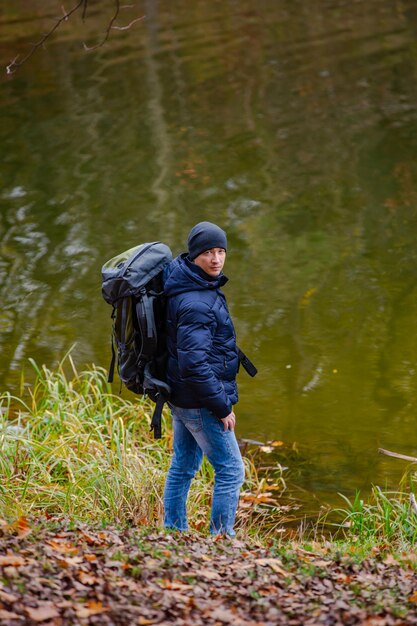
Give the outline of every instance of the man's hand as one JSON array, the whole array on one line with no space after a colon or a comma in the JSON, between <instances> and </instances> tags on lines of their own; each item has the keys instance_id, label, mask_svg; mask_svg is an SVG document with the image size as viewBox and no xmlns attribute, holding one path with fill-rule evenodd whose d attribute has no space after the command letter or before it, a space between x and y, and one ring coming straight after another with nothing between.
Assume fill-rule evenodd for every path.
<instances>
[{"instance_id":1,"label":"man's hand","mask_svg":"<svg viewBox=\"0 0 417 626\"><path fill-rule=\"evenodd\" d=\"M224 430L234 430L236 419L234 412L232 411L229 415L224 418L221 419L224 425Z\"/></svg>"}]
</instances>

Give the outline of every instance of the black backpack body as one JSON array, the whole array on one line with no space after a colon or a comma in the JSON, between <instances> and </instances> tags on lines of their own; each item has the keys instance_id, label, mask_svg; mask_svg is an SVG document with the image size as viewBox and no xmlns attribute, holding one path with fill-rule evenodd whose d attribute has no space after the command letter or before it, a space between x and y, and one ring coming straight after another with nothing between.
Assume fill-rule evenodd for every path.
<instances>
[{"instance_id":1,"label":"black backpack body","mask_svg":"<svg viewBox=\"0 0 417 626\"><path fill-rule=\"evenodd\" d=\"M172 253L168 246L160 242L153 242L139 245L124 252L105 263L102 268L102 295L106 302L112 305L112 358L109 370L108 382L113 381L116 358L118 371L121 382L131 391L137 394L146 394L157 404L150 424L156 438L161 438L161 414L163 405L169 398L170 390L165 380L166 355L165 328L166 309L163 288L163 270L172 259Z\"/></svg>"}]
</instances>

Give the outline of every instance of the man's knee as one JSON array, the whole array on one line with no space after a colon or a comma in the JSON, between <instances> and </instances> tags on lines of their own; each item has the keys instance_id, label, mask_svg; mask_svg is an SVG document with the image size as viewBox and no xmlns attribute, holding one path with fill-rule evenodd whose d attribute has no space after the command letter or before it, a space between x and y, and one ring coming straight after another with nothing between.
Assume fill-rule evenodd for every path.
<instances>
[{"instance_id":1,"label":"man's knee","mask_svg":"<svg viewBox=\"0 0 417 626\"><path fill-rule=\"evenodd\" d=\"M196 474L199 470L201 465L201 461L194 464L190 466L189 463L182 463L174 458L170 467L169 472L172 476L188 480L192 480Z\"/></svg>"},{"instance_id":2,"label":"man's knee","mask_svg":"<svg viewBox=\"0 0 417 626\"><path fill-rule=\"evenodd\" d=\"M239 469L238 478L239 486L241 486L243 484L245 476L245 468L243 460L241 458L241 461L239 465Z\"/></svg>"},{"instance_id":3,"label":"man's knee","mask_svg":"<svg viewBox=\"0 0 417 626\"><path fill-rule=\"evenodd\" d=\"M226 465L219 468L217 468L215 475L217 483L235 487L239 487L243 484L245 475L245 469L244 464L242 459L235 461L235 463Z\"/></svg>"}]
</instances>

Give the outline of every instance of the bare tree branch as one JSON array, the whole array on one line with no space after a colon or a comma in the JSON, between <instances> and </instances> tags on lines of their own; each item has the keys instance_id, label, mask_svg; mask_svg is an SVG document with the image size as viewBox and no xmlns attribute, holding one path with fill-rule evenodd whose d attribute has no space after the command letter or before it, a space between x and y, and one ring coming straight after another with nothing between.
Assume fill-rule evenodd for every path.
<instances>
[{"instance_id":1,"label":"bare tree branch","mask_svg":"<svg viewBox=\"0 0 417 626\"><path fill-rule=\"evenodd\" d=\"M91 51L96 49L102 46L108 39L112 28L114 23L118 16L120 11L120 0L115 0L115 11L112 17L109 22L103 38L99 43L91 47L87 46L84 42L84 49L87 51Z\"/></svg>"},{"instance_id":2,"label":"bare tree branch","mask_svg":"<svg viewBox=\"0 0 417 626\"><path fill-rule=\"evenodd\" d=\"M84 21L87 15L88 3L89 0L80 0L68 11L62 6L63 15L57 19L53 27L43 35L39 41L35 43L27 54L21 60L18 54L6 67L6 73L9 75L13 73L31 57L46 41L64 21L68 20L73 13L77 12L82 6L82 20ZM115 23L122 9L132 8L135 5L121 5L119 0L114 0L114 12L108 23L104 36L100 42L92 46L88 46L84 41L83 46L86 51L92 51L102 46L109 38L112 29L121 31L128 30L136 23L144 19L145 15L133 19L130 23L125 26L117 26Z\"/></svg>"},{"instance_id":3,"label":"bare tree branch","mask_svg":"<svg viewBox=\"0 0 417 626\"><path fill-rule=\"evenodd\" d=\"M83 21L84 21L86 16L87 10L88 0L84 0L84 3L82 17Z\"/></svg>"},{"instance_id":4,"label":"bare tree branch","mask_svg":"<svg viewBox=\"0 0 417 626\"><path fill-rule=\"evenodd\" d=\"M385 449L379 448L378 451L381 455L382 454L392 457L412 462L417 462L417 458L415 457L405 455L387 450Z\"/></svg>"},{"instance_id":5,"label":"bare tree branch","mask_svg":"<svg viewBox=\"0 0 417 626\"><path fill-rule=\"evenodd\" d=\"M131 21L128 25L124 26L115 26L115 25L111 28L114 30L126 30L130 29L131 26L137 22L140 21L146 17L143 15Z\"/></svg>"},{"instance_id":6,"label":"bare tree branch","mask_svg":"<svg viewBox=\"0 0 417 626\"><path fill-rule=\"evenodd\" d=\"M25 63L34 53L37 49L43 45L44 43L53 33L60 25L64 21L68 20L70 16L74 13L83 5L85 10L87 5L88 0L79 0L79 2L71 9L67 12L64 12L63 16L57 19L56 24L46 33L42 37L38 42L34 44L28 54L18 61L19 55L14 58L11 62L6 68L6 73L11 74L19 67Z\"/></svg>"}]
</instances>

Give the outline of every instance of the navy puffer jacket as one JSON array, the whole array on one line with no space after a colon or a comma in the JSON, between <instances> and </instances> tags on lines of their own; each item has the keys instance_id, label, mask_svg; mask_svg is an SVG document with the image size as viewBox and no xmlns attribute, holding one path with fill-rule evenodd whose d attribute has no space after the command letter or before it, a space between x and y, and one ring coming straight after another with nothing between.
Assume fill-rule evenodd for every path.
<instances>
[{"instance_id":1,"label":"navy puffer jacket","mask_svg":"<svg viewBox=\"0 0 417 626\"><path fill-rule=\"evenodd\" d=\"M216 417L223 418L227 416L238 399L236 376L239 362L234 328L229 313L225 297L219 288L229 280L222 274L218 277L212 279L198 266L190 261L186 253L174 259L167 267L164 276L164 290L167 297L167 344L168 350L167 379L172 391L171 400L174 405L184 408L206 408L212 411Z\"/></svg>"}]
</instances>

